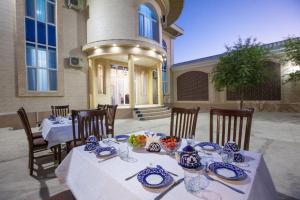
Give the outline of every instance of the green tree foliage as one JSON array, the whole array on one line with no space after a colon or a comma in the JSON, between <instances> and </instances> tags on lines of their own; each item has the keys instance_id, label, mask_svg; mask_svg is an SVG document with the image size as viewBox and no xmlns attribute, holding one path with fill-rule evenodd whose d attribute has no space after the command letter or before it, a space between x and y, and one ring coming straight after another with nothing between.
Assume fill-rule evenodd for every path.
<instances>
[{"instance_id":1,"label":"green tree foliage","mask_svg":"<svg viewBox=\"0 0 300 200\"><path fill-rule=\"evenodd\" d=\"M285 46L285 52L288 60L299 66L300 66L300 38L288 38L288 39L285 43L284 48ZM289 74L287 79L285 82L285 83L290 82L295 82L300 81L300 70L297 71Z\"/></svg>"},{"instance_id":2,"label":"green tree foliage","mask_svg":"<svg viewBox=\"0 0 300 200\"><path fill-rule=\"evenodd\" d=\"M219 62L214 69L212 75L212 80L217 91L221 91L225 88L232 90L239 93L240 97L240 108L243 109L244 93L245 89L258 86L268 80L268 74L265 67L268 51L264 48L261 47L260 43L256 42L257 39L247 38L244 42L240 37L237 42L232 46L226 46L226 53L220 58Z\"/></svg>"}]
</instances>

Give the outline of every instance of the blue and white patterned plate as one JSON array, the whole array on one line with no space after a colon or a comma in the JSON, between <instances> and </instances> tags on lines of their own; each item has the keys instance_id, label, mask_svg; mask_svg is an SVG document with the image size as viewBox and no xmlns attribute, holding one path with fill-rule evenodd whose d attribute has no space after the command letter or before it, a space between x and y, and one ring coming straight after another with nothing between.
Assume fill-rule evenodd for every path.
<instances>
[{"instance_id":1,"label":"blue and white patterned plate","mask_svg":"<svg viewBox=\"0 0 300 200\"><path fill-rule=\"evenodd\" d=\"M234 165L227 163L219 162L215 162L209 165L209 170L219 177L228 180L242 180L246 179L248 175L240 168Z\"/></svg>"},{"instance_id":2,"label":"blue and white patterned plate","mask_svg":"<svg viewBox=\"0 0 300 200\"><path fill-rule=\"evenodd\" d=\"M162 168L158 166L159 167L153 168L147 168L139 172L137 176L138 181L145 187L154 188L158 188L165 187L169 185L173 182L173 177L169 174Z\"/></svg>"},{"instance_id":3,"label":"blue and white patterned plate","mask_svg":"<svg viewBox=\"0 0 300 200\"><path fill-rule=\"evenodd\" d=\"M118 135L114 137L116 138L115 139L120 142L128 140L129 136L130 135Z\"/></svg>"},{"instance_id":4,"label":"blue and white patterned plate","mask_svg":"<svg viewBox=\"0 0 300 200\"><path fill-rule=\"evenodd\" d=\"M221 149L221 148L218 144L209 142L202 142L194 146L199 146L203 149L209 151L215 151Z\"/></svg>"},{"instance_id":5,"label":"blue and white patterned plate","mask_svg":"<svg viewBox=\"0 0 300 200\"><path fill-rule=\"evenodd\" d=\"M97 147L94 151L94 153L95 153L97 157L103 157L112 155L118 152L116 150L114 147L99 147L101 146Z\"/></svg>"}]
</instances>

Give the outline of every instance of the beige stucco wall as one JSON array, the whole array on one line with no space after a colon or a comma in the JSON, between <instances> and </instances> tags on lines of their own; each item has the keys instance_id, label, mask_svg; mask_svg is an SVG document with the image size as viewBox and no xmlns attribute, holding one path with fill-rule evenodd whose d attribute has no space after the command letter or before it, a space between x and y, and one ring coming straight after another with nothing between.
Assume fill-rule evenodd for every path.
<instances>
[{"instance_id":1,"label":"beige stucco wall","mask_svg":"<svg viewBox=\"0 0 300 200\"><path fill-rule=\"evenodd\" d=\"M156 43L155 41L139 36L138 31L138 8L140 4L144 3L148 3L152 5L155 9L160 20L162 13L161 9L156 1L152 0L106 0L102 1L96 0L88 0L87 4L89 7L89 18L87 21L87 43L95 42L101 40L114 40L118 39L135 40L145 41L151 43ZM159 30L160 40L161 42L161 38L162 30L161 25L159 25Z\"/></svg>"},{"instance_id":2,"label":"beige stucco wall","mask_svg":"<svg viewBox=\"0 0 300 200\"><path fill-rule=\"evenodd\" d=\"M63 95L58 97L19 97L17 90L18 86L17 84L18 80L16 63L20 58L16 56L16 47L17 35L20 35L24 37L24 31L16 33L16 24L20 22L16 20L16 12L17 3L24 4L19 0L0 0L0 7L0 74L0 95L0 114L15 112L19 107L24 106L29 112L44 111L50 110L50 106L54 104L70 104L71 108L87 108L87 71L86 66L82 69L75 69L68 67L66 58L70 56L83 56L81 52L81 45L86 44L86 25L84 15L73 10L65 8L62 1L57 1L60 11L58 14L61 20L57 22L57 27L60 27L58 37L58 41L62 41L58 50L58 62L59 66L58 67L62 72L64 83L62 87L63 91ZM24 45L22 49L18 49L19 52L23 52L25 56ZM21 18L23 24L24 18Z\"/></svg>"},{"instance_id":3,"label":"beige stucco wall","mask_svg":"<svg viewBox=\"0 0 300 200\"><path fill-rule=\"evenodd\" d=\"M219 92L215 90L209 74L209 101L177 101L177 78L182 74L189 71L201 71L210 74L216 65L216 61L211 62L198 63L183 65L178 68L172 68L172 76L173 85L172 83L173 91L172 99L173 101L173 105L183 107L190 107L199 106L203 109L200 110L207 110L211 107L236 108L240 107L239 106L239 101L226 101L226 91ZM245 105L257 108L257 110L272 111L296 112L300 112L300 83L291 83L283 84L286 78L286 74L296 70L300 70L300 66L294 66L289 63L282 63L281 66L282 83L281 92L281 101L245 101Z\"/></svg>"}]
</instances>

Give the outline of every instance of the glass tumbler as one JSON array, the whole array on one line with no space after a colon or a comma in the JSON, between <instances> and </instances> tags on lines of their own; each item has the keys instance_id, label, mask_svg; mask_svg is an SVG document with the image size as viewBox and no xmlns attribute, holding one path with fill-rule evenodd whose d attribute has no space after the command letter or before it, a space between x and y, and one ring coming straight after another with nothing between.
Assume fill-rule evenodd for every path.
<instances>
[{"instance_id":1,"label":"glass tumbler","mask_svg":"<svg viewBox=\"0 0 300 200\"><path fill-rule=\"evenodd\" d=\"M118 148L119 152L119 155L121 159L127 161L129 157L129 152L128 143L120 143Z\"/></svg>"},{"instance_id":2,"label":"glass tumbler","mask_svg":"<svg viewBox=\"0 0 300 200\"><path fill-rule=\"evenodd\" d=\"M228 151L222 150L220 154L221 157L223 162L226 163L232 163L234 159L234 152L230 151Z\"/></svg>"},{"instance_id":3,"label":"glass tumbler","mask_svg":"<svg viewBox=\"0 0 300 200\"><path fill-rule=\"evenodd\" d=\"M191 171L185 170L184 173L184 179L185 187L187 191L193 193L197 193L206 188L209 184L208 180L200 173L202 172L196 171Z\"/></svg>"}]
</instances>

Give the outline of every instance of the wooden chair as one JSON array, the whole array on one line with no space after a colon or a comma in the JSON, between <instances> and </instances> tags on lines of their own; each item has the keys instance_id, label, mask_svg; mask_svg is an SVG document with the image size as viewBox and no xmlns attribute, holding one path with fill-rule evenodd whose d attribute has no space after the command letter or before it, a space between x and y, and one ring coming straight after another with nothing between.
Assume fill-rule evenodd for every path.
<instances>
[{"instance_id":1,"label":"wooden chair","mask_svg":"<svg viewBox=\"0 0 300 200\"><path fill-rule=\"evenodd\" d=\"M100 109L104 110L107 109L107 105L105 104L98 104L97 107L98 110L102 110Z\"/></svg>"},{"instance_id":2,"label":"wooden chair","mask_svg":"<svg viewBox=\"0 0 300 200\"><path fill-rule=\"evenodd\" d=\"M252 120L254 109L250 108L241 110L236 110L220 109L212 108L210 111L210 142L215 142L223 146L227 141L233 141L237 143L239 147L245 150L249 150L250 135L251 130ZM214 136L214 118L216 118L216 127L215 138ZM219 131L221 127L221 132ZM244 126L245 123L245 128ZM243 140L243 145L242 143Z\"/></svg>"},{"instance_id":3,"label":"wooden chair","mask_svg":"<svg viewBox=\"0 0 300 200\"><path fill-rule=\"evenodd\" d=\"M70 113L69 106L70 105L64 105L60 106L51 106L52 114L53 115L57 117L57 116L61 116L65 117L66 116Z\"/></svg>"},{"instance_id":4,"label":"wooden chair","mask_svg":"<svg viewBox=\"0 0 300 200\"><path fill-rule=\"evenodd\" d=\"M71 110L72 122L72 126L73 140L69 142L66 143L67 147L67 152L69 152L73 147L80 146L81 144L81 139L78 135L78 113L84 111L90 111L88 110Z\"/></svg>"},{"instance_id":5,"label":"wooden chair","mask_svg":"<svg viewBox=\"0 0 300 200\"><path fill-rule=\"evenodd\" d=\"M87 111L80 111L78 114L78 136L81 140L81 144L85 144L87 138L91 135L95 135L99 141L100 140L104 138L103 137L107 135L108 125L107 113L106 110L91 110Z\"/></svg>"},{"instance_id":6,"label":"wooden chair","mask_svg":"<svg viewBox=\"0 0 300 200\"><path fill-rule=\"evenodd\" d=\"M114 136L114 125L116 113L118 105L106 105L107 116L108 120L108 129L107 133L112 135L113 138Z\"/></svg>"},{"instance_id":7,"label":"wooden chair","mask_svg":"<svg viewBox=\"0 0 300 200\"><path fill-rule=\"evenodd\" d=\"M89 135L95 135L98 139L98 140L102 139L104 135L107 135L108 126L108 122L106 110L72 110L72 119L73 137L73 141L70 146L70 149L74 147L79 146L85 144L86 140Z\"/></svg>"},{"instance_id":8,"label":"wooden chair","mask_svg":"<svg viewBox=\"0 0 300 200\"><path fill-rule=\"evenodd\" d=\"M170 135L182 138L189 138L195 136L195 132L197 120L198 113L200 109L199 107L190 109L183 108L179 108L173 107L175 108L172 108L171 116Z\"/></svg>"},{"instance_id":9,"label":"wooden chair","mask_svg":"<svg viewBox=\"0 0 300 200\"><path fill-rule=\"evenodd\" d=\"M27 136L27 138L29 149L29 159L28 166L30 170L30 175L33 175L33 171L34 167L33 168L34 160L34 159L39 158L44 156L35 157L35 153L48 150L47 148L48 144L42 137L34 137L34 135L32 132L31 128L26 112L24 108L22 106L17 112L20 118L24 129ZM45 156L50 156L48 155L47 155Z\"/></svg>"}]
</instances>

